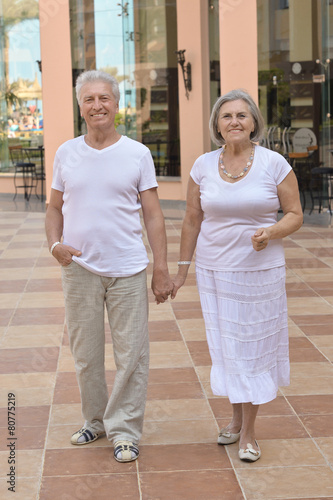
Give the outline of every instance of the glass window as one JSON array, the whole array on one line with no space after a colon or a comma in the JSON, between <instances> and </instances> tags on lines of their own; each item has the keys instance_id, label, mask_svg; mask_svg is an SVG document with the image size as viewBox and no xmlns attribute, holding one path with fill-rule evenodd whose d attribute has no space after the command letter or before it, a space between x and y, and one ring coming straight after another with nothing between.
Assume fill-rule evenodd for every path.
<instances>
[{"instance_id":1,"label":"glass window","mask_svg":"<svg viewBox=\"0 0 333 500\"><path fill-rule=\"evenodd\" d=\"M209 0L209 42L210 64L210 92L211 108L212 108L217 99L221 95L220 76L220 51L219 47L220 43L219 34L219 0Z\"/></svg>"},{"instance_id":2,"label":"glass window","mask_svg":"<svg viewBox=\"0 0 333 500\"><path fill-rule=\"evenodd\" d=\"M42 145L43 137L43 123L40 55L39 16L38 0L0 0L0 21L1 25L0 46L1 101L0 102L1 110L0 149L1 171L7 171L12 169L8 156L8 147L12 144L20 144L24 146L33 146Z\"/></svg>"},{"instance_id":3,"label":"glass window","mask_svg":"<svg viewBox=\"0 0 333 500\"><path fill-rule=\"evenodd\" d=\"M120 85L121 96L119 114L116 118L117 131L147 145L151 151L154 160L157 175L168 176L179 176L180 170L179 122L178 103L178 73L176 52L177 48L177 31L176 0L135 0L114 2L113 0L71 0L71 21L73 76L74 84L78 74L87 69L99 69L107 72L116 77ZM77 105L75 103L75 130L77 135L84 133L85 128L81 120Z\"/></svg>"},{"instance_id":4,"label":"glass window","mask_svg":"<svg viewBox=\"0 0 333 500\"><path fill-rule=\"evenodd\" d=\"M259 97L260 107L267 125L265 145L286 154L291 151L306 152L308 147L318 146L321 160L328 166L333 159L329 151L331 147L331 104L330 99L332 83L331 76L331 64L333 44L333 6L329 0L308 0L284 2L280 0L257 0L258 39Z\"/></svg>"}]
</instances>

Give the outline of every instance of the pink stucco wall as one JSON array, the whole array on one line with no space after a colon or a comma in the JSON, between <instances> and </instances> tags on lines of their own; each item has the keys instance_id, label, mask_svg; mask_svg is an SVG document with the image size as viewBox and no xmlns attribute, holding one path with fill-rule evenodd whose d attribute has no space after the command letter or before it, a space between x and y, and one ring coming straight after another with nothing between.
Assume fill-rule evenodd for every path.
<instances>
[{"instance_id":1,"label":"pink stucco wall","mask_svg":"<svg viewBox=\"0 0 333 500\"><path fill-rule=\"evenodd\" d=\"M69 0L39 0L40 14L40 34L42 69L42 81L44 128L45 165L46 173L46 191L48 200L51 187L54 155L59 145L74 136L72 84L72 73L70 35Z\"/></svg>"}]
</instances>

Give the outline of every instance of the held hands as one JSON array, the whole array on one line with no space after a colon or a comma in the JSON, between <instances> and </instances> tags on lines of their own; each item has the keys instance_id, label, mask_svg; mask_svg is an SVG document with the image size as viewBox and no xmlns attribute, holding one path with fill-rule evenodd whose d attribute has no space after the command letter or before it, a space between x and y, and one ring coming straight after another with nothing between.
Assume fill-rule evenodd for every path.
<instances>
[{"instance_id":1,"label":"held hands","mask_svg":"<svg viewBox=\"0 0 333 500\"><path fill-rule=\"evenodd\" d=\"M68 266L72 261L72 256L77 256L77 257L81 256L82 252L73 248L73 247L66 245L64 245L60 243L55 246L53 250L52 255L56 258L60 265L64 266Z\"/></svg>"},{"instance_id":2,"label":"held hands","mask_svg":"<svg viewBox=\"0 0 333 500\"><path fill-rule=\"evenodd\" d=\"M270 239L270 233L269 228L259 228L251 238L252 243L254 250L259 251L260 251L266 248Z\"/></svg>"},{"instance_id":3,"label":"held hands","mask_svg":"<svg viewBox=\"0 0 333 500\"><path fill-rule=\"evenodd\" d=\"M151 287L154 294L156 303L158 304L163 303L168 300L169 295L172 295L173 291L173 283L170 278L168 271L166 270L155 269L153 272Z\"/></svg>"},{"instance_id":4,"label":"held hands","mask_svg":"<svg viewBox=\"0 0 333 500\"><path fill-rule=\"evenodd\" d=\"M173 289L171 296L172 300L173 299L175 298L178 291L184 284L186 280L186 276L182 275L178 272L173 281L174 286Z\"/></svg>"}]
</instances>

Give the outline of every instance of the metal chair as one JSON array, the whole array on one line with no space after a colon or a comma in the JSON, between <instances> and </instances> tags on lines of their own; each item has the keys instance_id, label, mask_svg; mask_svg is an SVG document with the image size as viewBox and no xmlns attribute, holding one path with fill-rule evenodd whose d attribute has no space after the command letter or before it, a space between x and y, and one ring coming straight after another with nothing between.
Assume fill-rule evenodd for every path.
<instances>
[{"instance_id":1,"label":"metal chair","mask_svg":"<svg viewBox=\"0 0 333 500\"><path fill-rule=\"evenodd\" d=\"M318 212L321 213L323 202L327 202L328 209L331 215L332 215L331 201L333 200L332 190L333 172L333 167L316 167L311 170L312 177L310 184L310 190L312 202L312 206L310 211L310 215L314 208L314 200L317 199L318 201Z\"/></svg>"},{"instance_id":2,"label":"metal chair","mask_svg":"<svg viewBox=\"0 0 333 500\"><path fill-rule=\"evenodd\" d=\"M288 157L289 161L294 171L297 178L300 194L303 213L306 206L306 194L307 190L311 194L310 184L311 180L311 170L315 166L311 157L308 152L289 152Z\"/></svg>"},{"instance_id":3,"label":"metal chair","mask_svg":"<svg viewBox=\"0 0 333 500\"><path fill-rule=\"evenodd\" d=\"M23 150L22 146L19 145L9 146L9 150L11 161L14 167L14 178L15 194L13 199L16 199L17 191L20 187L24 189L24 196L27 201L29 201L31 194L33 188L36 188L36 167L35 163L30 162L26 157ZM22 185L20 183L22 179Z\"/></svg>"}]
</instances>

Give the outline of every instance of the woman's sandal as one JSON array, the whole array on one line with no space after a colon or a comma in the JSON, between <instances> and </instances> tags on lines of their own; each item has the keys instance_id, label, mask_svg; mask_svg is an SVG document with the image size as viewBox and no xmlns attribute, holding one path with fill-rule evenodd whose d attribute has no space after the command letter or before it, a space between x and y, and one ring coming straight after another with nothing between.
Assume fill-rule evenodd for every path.
<instances>
[{"instance_id":1,"label":"woman's sandal","mask_svg":"<svg viewBox=\"0 0 333 500\"><path fill-rule=\"evenodd\" d=\"M259 449L257 450L254 449L251 443L247 443L247 448L245 449L239 449L239 458L243 461L250 462L254 462L258 460L261 456L261 452L258 444L256 440L255 443Z\"/></svg>"},{"instance_id":2,"label":"woman's sandal","mask_svg":"<svg viewBox=\"0 0 333 500\"><path fill-rule=\"evenodd\" d=\"M219 434L218 437L218 444L225 445L231 444L236 442L239 440L240 436L240 432L238 433L232 433L227 429L229 428L224 428L222 429L221 429Z\"/></svg>"},{"instance_id":3,"label":"woman's sandal","mask_svg":"<svg viewBox=\"0 0 333 500\"><path fill-rule=\"evenodd\" d=\"M129 462L137 459L139 455L139 449L137 445L130 441L126 441L122 440L123 441L117 441L114 446L114 458L119 462Z\"/></svg>"},{"instance_id":4,"label":"woman's sandal","mask_svg":"<svg viewBox=\"0 0 333 500\"><path fill-rule=\"evenodd\" d=\"M71 438L71 444L76 445L83 445L88 444L96 440L100 437L106 434L105 433L105 432L98 433L94 433L94 432L84 427L82 427L82 428L73 434Z\"/></svg>"}]
</instances>

